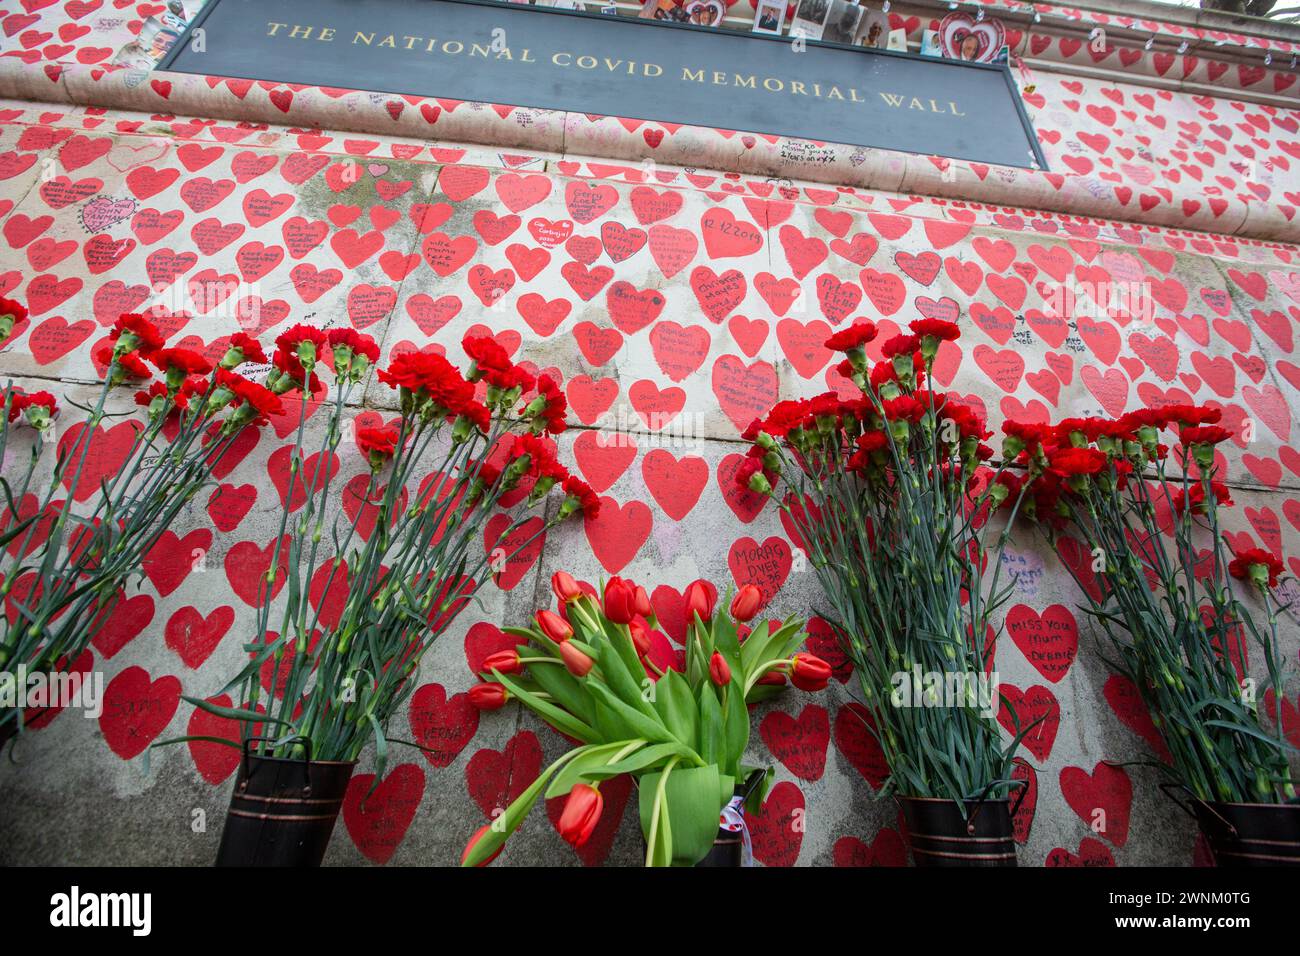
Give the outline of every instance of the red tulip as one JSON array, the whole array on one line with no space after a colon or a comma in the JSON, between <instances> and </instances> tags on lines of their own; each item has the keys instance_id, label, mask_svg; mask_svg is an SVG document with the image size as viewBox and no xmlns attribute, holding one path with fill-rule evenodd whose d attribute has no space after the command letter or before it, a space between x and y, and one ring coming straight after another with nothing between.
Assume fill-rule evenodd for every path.
<instances>
[{"instance_id":1,"label":"red tulip","mask_svg":"<svg viewBox=\"0 0 1300 956\"><path fill-rule=\"evenodd\" d=\"M482 826L471 838L462 854L461 863L463 865L471 852L479 841L490 831L492 824L490 823ZM504 843L490 856L475 866L483 867L488 865L499 856L504 848Z\"/></svg>"},{"instance_id":2,"label":"red tulip","mask_svg":"<svg viewBox=\"0 0 1300 956\"><path fill-rule=\"evenodd\" d=\"M649 651L651 646L650 633L641 618L635 618L629 626L631 638L638 656L644 657Z\"/></svg>"},{"instance_id":3,"label":"red tulip","mask_svg":"<svg viewBox=\"0 0 1300 956\"><path fill-rule=\"evenodd\" d=\"M599 821L603 808L603 799L598 789L587 784L579 783L574 785L567 799L558 824L558 830L563 839L577 849L588 841Z\"/></svg>"},{"instance_id":4,"label":"red tulip","mask_svg":"<svg viewBox=\"0 0 1300 956\"><path fill-rule=\"evenodd\" d=\"M730 609L732 617L741 622L748 622L756 615L761 606L763 598L761 589L752 584L745 584L738 590L732 601Z\"/></svg>"},{"instance_id":5,"label":"red tulip","mask_svg":"<svg viewBox=\"0 0 1300 956\"><path fill-rule=\"evenodd\" d=\"M604 593L604 607L605 615L610 621L620 624L630 624L636 613L634 588L630 583L618 577L613 577L606 585Z\"/></svg>"},{"instance_id":6,"label":"red tulip","mask_svg":"<svg viewBox=\"0 0 1300 956\"><path fill-rule=\"evenodd\" d=\"M705 622L711 621L713 613L713 605L715 597L704 580L698 580L687 586L685 594L685 607L689 621L693 622L696 614Z\"/></svg>"},{"instance_id":7,"label":"red tulip","mask_svg":"<svg viewBox=\"0 0 1300 956\"><path fill-rule=\"evenodd\" d=\"M468 692L470 703L480 710L488 711L500 709L509 700L509 694L502 685L492 682L485 682L472 687Z\"/></svg>"},{"instance_id":8,"label":"red tulip","mask_svg":"<svg viewBox=\"0 0 1300 956\"><path fill-rule=\"evenodd\" d=\"M494 653L484 660L482 670L486 672L497 671L506 674L516 674L522 672L523 666L516 650L503 650Z\"/></svg>"},{"instance_id":9,"label":"red tulip","mask_svg":"<svg viewBox=\"0 0 1300 956\"><path fill-rule=\"evenodd\" d=\"M775 670L769 670L760 677L757 682L758 685L775 686L784 686L787 682L785 675L779 671Z\"/></svg>"},{"instance_id":10,"label":"red tulip","mask_svg":"<svg viewBox=\"0 0 1300 956\"><path fill-rule=\"evenodd\" d=\"M592 669L594 662L590 657L569 642L559 644L560 655L570 673L577 677L584 677Z\"/></svg>"},{"instance_id":11,"label":"red tulip","mask_svg":"<svg viewBox=\"0 0 1300 956\"><path fill-rule=\"evenodd\" d=\"M570 639L573 635L573 630L569 623L552 611L543 609L536 613L536 622L539 628L549 639L558 644L562 644Z\"/></svg>"},{"instance_id":12,"label":"red tulip","mask_svg":"<svg viewBox=\"0 0 1300 956\"><path fill-rule=\"evenodd\" d=\"M637 614L648 619L654 613L649 596L644 587L640 586L636 586L634 592L634 608Z\"/></svg>"},{"instance_id":13,"label":"red tulip","mask_svg":"<svg viewBox=\"0 0 1300 956\"><path fill-rule=\"evenodd\" d=\"M794 655L790 674L791 682L798 688L805 691L820 691L826 687L831 675L831 668L827 663L814 655L800 653Z\"/></svg>"},{"instance_id":14,"label":"red tulip","mask_svg":"<svg viewBox=\"0 0 1300 956\"><path fill-rule=\"evenodd\" d=\"M564 571L557 571L552 575L551 586L554 594L561 603L567 604L575 601L582 597L584 592L572 575Z\"/></svg>"},{"instance_id":15,"label":"red tulip","mask_svg":"<svg viewBox=\"0 0 1300 956\"><path fill-rule=\"evenodd\" d=\"M719 652L714 651L711 657L709 667L710 678L716 686L723 687L731 682L731 672L727 662Z\"/></svg>"}]
</instances>

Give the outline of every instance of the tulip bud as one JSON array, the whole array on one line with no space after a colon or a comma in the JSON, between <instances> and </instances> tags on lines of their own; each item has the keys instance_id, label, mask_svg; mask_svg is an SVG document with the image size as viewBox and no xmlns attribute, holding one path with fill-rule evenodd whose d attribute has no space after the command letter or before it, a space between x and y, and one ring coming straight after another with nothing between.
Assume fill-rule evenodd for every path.
<instances>
[{"instance_id":1,"label":"tulip bud","mask_svg":"<svg viewBox=\"0 0 1300 956\"><path fill-rule=\"evenodd\" d=\"M510 696L502 685L492 682L485 682L472 687L468 693L470 702L477 708L484 711L497 710L504 706Z\"/></svg>"},{"instance_id":2,"label":"tulip bud","mask_svg":"<svg viewBox=\"0 0 1300 956\"><path fill-rule=\"evenodd\" d=\"M649 596L644 587L640 586L636 586L634 592L634 608L637 614L645 618L651 617L654 613Z\"/></svg>"},{"instance_id":3,"label":"tulip bud","mask_svg":"<svg viewBox=\"0 0 1300 956\"><path fill-rule=\"evenodd\" d=\"M574 635L571 625L557 614L551 611L543 609L538 611L536 615L536 622L539 628L549 639L558 644L562 644L570 639Z\"/></svg>"},{"instance_id":4,"label":"tulip bud","mask_svg":"<svg viewBox=\"0 0 1300 956\"><path fill-rule=\"evenodd\" d=\"M649 652L651 645L650 633L640 618L633 620L629 626L632 641L639 657L643 657Z\"/></svg>"},{"instance_id":5,"label":"tulip bud","mask_svg":"<svg viewBox=\"0 0 1300 956\"><path fill-rule=\"evenodd\" d=\"M756 615L762 603L762 590L753 584L745 584L738 590L731 603L730 611L733 618L738 621L748 622Z\"/></svg>"},{"instance_id":6,"label":"tulip bud","mask_svg":"<svg viewBox=\"0 0 1300 956\"><path fill-rule=\"evenodd\" d=\"M523 666L521 662L517 651L508 649L494 653L485 659L481 669L485 672L495 671L506 674L516 674L522 671Z\"/></svg>"},{"instance_id":7,"label":"tulip bud","mask_svg":"<svg viewBox=\"0 0 1300 956\"><path fill-rule=\"evenodd\" d=\"M688 617L688 621L693 622L696 614L705 622L711 621L713 613L714 596L705 581L697 580L688 586L685 593L685 607Z\"/></svg>"},{"instance_id":8,"label":"tulip bud","mask_svg":"<svg viewBox=\"0 0 1300 956\"><path fill-rule=\"evenodd\" d=\"M488 823L479 828L471 838L462 854L461 863L463 866L469 855L480 840L491 831L492 824ZM504 842L492 855L480 862L475 866L483 867L488 865L499 856L504 848Z\"/></svg>"},{"instance_id":9,"label":"tulip bud","mask_svg":"<svg viewBox=\"0 0 1300 956\"><path fill-rule=\"evenodd\" d=\"M779 671L775 670L769 670L760 677L757 682L758 685L773 686L784 686L787 682L785 675Z\"/></svg>"},{"instance_id":10,"label":"tulip bud","mask_svg":"<svg viewBox=\"0 0 1300 956\"><path fill-rule=\"evenodd\" d=\"M620 578L614 576L606 585L604 593L604 606L605 616L611 621L618 624L630 624L635 615L635 593L632 585Z\"/></svg>"},{"instance_id":11,"label":"tulip bud","mask_svg":"<svg viewBox=\"0 0 1300 956\"><path fill-rule=\"evenodd\" d=\"M566 604L576 601L582 597L584 592L572 575L564 571L557 571L552 575L551 584L553 592L560 602Z\"/></svg>"},{"instance_id":12,"label":"tulip bud","mask_svg":"<svg viewBox=\"0 0 1300 956\"><path fill-rule=\"evenodd\" d=\"M592 668L594 663L590 657L569 642L559 644L560 655L570 673L577 677L585 677Z\"/></svg>"},{"instance_id":13,"label":"tulip bud","mask_svg":"<svg viewBox=\"0 0 1300 956\"><path fill-rule=\"evenodd\" d=\"M790 671L791 682L799 689L812 692L819 691L826 687L831 674L831 668L827 663L814 655L799 653L794 656Z\"/></svg>"},{"instance_id":14,"label":"tulip bud","mask_svg":"<svg viewBox=\"0 0 1300 956\"><path fill-rule=\"evenodd\" d=\"M603 808L603 798L597 788L584 783L579 783L574 785L568 796L558 824L558 830L563 839L576 848L583 846L591 836L599 821Z\"/></svg>"},{"instance_id":15,"label":"tulip bud","mask_svg":"<svg viewBox=\"0 0 1300 956\"><path fill-rule=\"evenodd\" d=\"M710 679L715 686L723 687L731 682L731 672L728 663L719 652L714 651L710 659L709 668Z\"/></svg>"}]
</instances>

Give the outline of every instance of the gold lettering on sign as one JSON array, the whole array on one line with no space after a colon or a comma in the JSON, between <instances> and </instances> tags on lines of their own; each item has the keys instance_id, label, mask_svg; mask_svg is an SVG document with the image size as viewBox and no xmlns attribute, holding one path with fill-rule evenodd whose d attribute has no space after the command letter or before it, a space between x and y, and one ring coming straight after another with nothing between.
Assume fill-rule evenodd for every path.
<instances>
[{"instance_id":1,"label":"gold lettering on sign","mask_svg":"<svg viewBox=\"0 0 1300 956\"><path fill-rule=\"evenodd\" d=\"M723 70L682 66L679 82L738 87L745 90L863 104L874 103L870 96L877 93L886 107L956 117L967 117L957 102L887 91L862 89L780 77L737 73ZM538 62L530 48L512 49L491 43L409 35L385 34L357 29L351 42L355 45L455 56L465 53L471 58L529 64ZM631 77L657 78L665 76L665 68L659 64L569 51L550 53L549 64L562 69L573 67L586 71L625 74ZM266 36L297 40L331 42L337 37L337 28L267 20Z\"/></svg>"}]
</instances>

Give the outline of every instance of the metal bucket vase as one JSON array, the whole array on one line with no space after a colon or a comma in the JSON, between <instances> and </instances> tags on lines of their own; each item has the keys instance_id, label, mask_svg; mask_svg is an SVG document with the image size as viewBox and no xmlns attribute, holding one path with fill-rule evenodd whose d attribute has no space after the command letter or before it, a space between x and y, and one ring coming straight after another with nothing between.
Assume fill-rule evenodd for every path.
<instances>
[{"instance_id":1,"label":"metal bucket vase","mask_svg":"<svg viewBox=\"0 0 1300 956\"><path fill-rule=\"evenodd\" d=\"M913 861L917 867L1017 867L1012 819L1020 801L1013 809L1006 798L967 803L967 815L963 813L956 801L933 798L897 797L906 820Z\"/></svg>"},{"instance_id":2,"label":"metal bucket vase","mask_svg":"<svg viewBox=\"0 0 1300 956\"><path fill-rule=\"evenodd\" d=\"M694 865L698 867L741 867L743 863L743 841L741 833L720 828L712 848L706 856Z\"/></svg>"},{"instance_id":3,"label":"metal bucket vase","mask_svg":"<svg viewBox=\"0 0 1300 956\"><path fill-rule=\"evenodd\" d=\"M321 864L332 834L356 762L298 760L258 756L248 752L252 739L246 742L215 865L259 867L315 867Z\"/></svg>"},{"instance_id":4,"label":"metal bucket vase","mask_svg":"<svg viewBox=\"0 0 1300 956\"><path fill-rule=\"evenodd\" d=\"M1192 800L1192 807L1201 831L1209 844L1218 867L1231 868L1254 867L1300 867L1300 803L1276 804L1243 804Z\"/></svg>"}]
</instances>

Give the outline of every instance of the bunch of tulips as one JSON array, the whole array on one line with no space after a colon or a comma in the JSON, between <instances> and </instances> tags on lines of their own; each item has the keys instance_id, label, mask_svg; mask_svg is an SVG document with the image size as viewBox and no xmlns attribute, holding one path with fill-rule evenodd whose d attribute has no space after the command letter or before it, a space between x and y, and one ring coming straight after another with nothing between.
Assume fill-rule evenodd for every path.
<instances>
[{"instance_id":1,"label":"bunch of tulips","mask_svg":"<svg viewBox=\"0 0 1300 956\"><path fill-rule=\"evenodd\" d=\"M257 342L240 332L201 351L166 347L161 333L145 315L122 314L96 357L107 372L93 405L70 403L86 416L55 439L58 402L47 392L25 394L10 385L3 390L3 413L0 417L0 456L9 461L14 426L25 425L33 433L29 453L13 456L23 467L0 478L0 671L14 673L19 667L69 677L85 668L83 655L114 612L133 576L141 576L143 563L173 521L191 501L248 428L257 428L282 409L279 398L237 371L247 362L265 361ZM129 446L114 471L95 481L86 466L104 439L104 422L126 418L132 431ZM136 396L136 404L146 410L144 423L109 409L110 393L123 382L152 379ZM0 710L0 741L49 716L41 711ZM0 298L0 340L6 339L27 314L22 304ZM58 447L52 465L44 451L51 443Z\"/></svg>"},{"instance_id":2,"label":"bunch of tulips","mask_svg":"<svg viewBox=\"0 0 1300 956\"><path fill-rule=\"evenodd\" d=\"M983 464L993 456L983 418L968 406L927 387L939 348L960 336L955 323L925 317L911 323L909 332L883 342L880 361L871 365L865 349L878 335L874 324L864 319L834 334L825 345L844 354L837 371L856 388L851 398L832 391L811 399L781 402L745 432L752 446L736 481L776 501L818 576L830 607L826 616L853 661L875 735L891 770L887 788L902 796L942 798L965 804L1004 796L1021 783L1011 777L1014 751L1029 728L1015 724L1015 739L1005 742L994 716L1002 698L987 694L995 637L992 620L1014 585L1000 580L1001 556L1020 498L1019 483L1001 466L994 470ZM1008 503L1009 519L995 527L989 515Z\"/></svg>"},{"instance_id":3,"label":"bunch of tulips","mask_svg":"<svg viewBox=\"0 0 1300 956\"><path fill-rule=\"evenodd\" d=\"M290 491L286 494L268 571L259 588L257 627L247 663L220 693L237 695L233 708L210 699L186 698L204 711L240 721L246 743L255 737L259 756L354 762L369 741L376 747L376 782L384 775L389 751L388 721L409 694L422 656L483 585L556 525L575 514L593 515L600 503L589 487L558 464L549 435L565 429L566 400L555 382L512 363L504 349L490 337L466 337L461 344L471 363L464 374L442 356L429 353L399 353L377 377L397 393L400 414L395 424L352 428L363 471L340 489L338 451L350 403L379 356L377 343L347 327L327 332L300 324L278 336L267 386L277 395L299 395L300 419L289 462ZM313 454L306 452L309 397L321 389L318 372L332 371L336 387L319 408L324 422ZM563 499L547 518L545 502L554 489ZM358 503L351 513L340 502L350 496Z\"/></svg>"},{"instance_id":4,"label":"bunch of tulips","mask_svg":"<svg viewBox=\"0 0 1300 956\"><path fill-rule=\"evenodd\" d=\"M1287 759L1296 751L1285 739L1282 721L1282 658L1277 634L1279 607L1273 593L1283 566L1277 557L1254 547L1230 557L1219 523L1219 510L1232 504L1229 489L1222 483L1219 445L1233 437L1216 409L1185 404L1137 410L1116 419L1070 419L1053 426L1006 422L1006 453L1024 466L1033 486L1024 508L1055 546L1087 597L1089 614L1107 636L1117 655L1111 664L1134 683L1173 761L1156 764L1199 800L1272 804L1296 797ZM1231 579L1243 581L1263 607L1262 619L1235 596ZM1251 646L1258 649L1264 679L1260 687L1248 674ZM1163 440L1167 435L1178 443L1174 452Z\"/></svg>"},{"instance_id":5,"label":"bunch of tulips","mask_svg":"<svg viewBox=\"0 0 1300 956\"><path fill-rule=\"evenodd\" d=\"M740 587L725 613L714 609L714 589L700 580L684 593L688 622L684 659L662 667L652 656L652 632L660 626L645 588L615 576L598 595L560 571L551 580L560 613L543 608L529 628L505 628L524 643L513 650L498 652L484 663L484 681L470 695L480 708L495 710L514 698L578 745L553 763L501 815L474 834L462 857L463 865L485 865L495 858L539 797L567 796L558 826L561 836L576 848L588 841L604 810L601 782L628 773L636 780L647 866L694 865L709 853L718 834L721 811L730 804L738 812L743 798L736 791L748 778L756 781L745 802L752 811L760 806L771 774L742 764L751 731L748 705L780 692L788 682L805 691L823 690L831 674L827 663L799 650L806 638L803 621L750 623L762 607L762 593L753 584Z\"/></svg>"}]
</instances>

